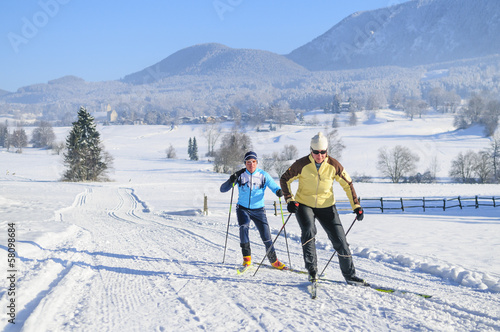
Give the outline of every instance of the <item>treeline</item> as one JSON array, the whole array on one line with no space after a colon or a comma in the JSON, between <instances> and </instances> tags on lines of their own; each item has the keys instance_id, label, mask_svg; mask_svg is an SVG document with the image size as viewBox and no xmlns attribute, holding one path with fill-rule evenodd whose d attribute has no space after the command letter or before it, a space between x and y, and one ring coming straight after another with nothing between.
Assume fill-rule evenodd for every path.
<instances>
[{"instance_id":1,"label":"treeline","mask_svg":"<svg viewBox=\"0 0 500 332\"><path fill-rule=\"evenodd\" d=\"M489 147L477 152L471 150L464 152L460 152L452 161L448 174L453 181L459 183L500 183L500 133L493 136ZM432 159L424 173L416 172L419 156L406 147L399 145L390 150L385 147L379 149L377 166L380 173L383 177L389 178L394 183L432 183L437 182L436 175L439 167L436 159ZM370 177L366 177L360 181L371 181Z\"/></svg>"},{"instance_id":2,"label":"treeline","mask_svg":"<svg viewBox=\"0 0 500 332\"><path fill-rule=\"evenodd\" d=\"M498 127L498 123L500 118L500 103L499 96L493 94L488 91L483 91L480 93L473 93L471 97L465 105L461 107L455 117L454 124L457 129L465 129L473 125L479 124L484 126L484 134L487 136L493 136Z\"/></svg>"},{"instance_id":3,"label":"treeline","mask_svg":"<svg viewBox=\"0 0 500 332\"><path fill-rule=\"evenodd\" d=\"M234 130L222 136L222 141L219 148L213 152L214 168L215 172L231 174L242 167L244 154L253 149L252 141L250 135ZM285 145L283 150L279 152L273 152L259 156L259 168L260 168L277 177L281 176L286 170L299 156L299 152L296 146L292 145ZM330 131L326 133L326 137L328 141L328 153L331 155L336 155L339 159L345 147L335 128Z\"/></svg>"},{"instance_id":4,"label":"treeline","mask_svg":"<svg viewBox=\"0 0 500 332\"><path fill-rule=\"evenodd\" d=\"M9 128L8 120L4 123L0 123L0 146L9 150L14 147L16 153L22 153L23 148L27 147L30 142L34 148L42 148L53 149L58 155L64 147L64 142L55 142L56 137L51 124L46 121L40 121L32 131L31 139L28 139L25 129L21 126L17 126L11 131Z\"/></svg>"},{"instance_id":5,"label":"treeline","mask_svg":"<svg viewBox=\"0 0 500 332\"><path fill-rule=\"evenodd\" d=\"M500 183L500 133L493 137L490 146L478 152L471 151L461 152L453 159L449 173L450 178L456 183ZM391 149L384 147L379 149L377 168L381 176L389 179L394 183L433 183L438 181L436 175L439 169L438 161L435 157L428 165L426 170L422 172L417 172L417 165L420 160L419 156L406 147L399 145ZM215 150L212 155L214 159L214 171L222 173L233 173L241 167L244 154L253 148L251 138L246 134L237 131L233 131L224 135L219 149ZM282 151L263 155L259 159L259 167L278 178L299 156L297 148L292 145L286 145ZM345 147L335 128L326 134L329 141L329 154L341 158L342 152ZM372 182L372 177L364 175L362 176L353 176L356 182Z\"/></svg>"},{"instance_id":6,"label":"treeline","mask_svg":"<svg viewBox=\"0 0 500 332\"><path fill-rule=\"evenodd\" d=\"M461 101L471 99L473 94L487 91L496 96L500 96L500 55L491 57L454 63L407 68L393 67L381 67L358 70L311 72L305 74L274 76L240 77L219 75L205 76L177 76L166 78L154 84L134 85L119 82L87 82L75 80L70 83L58 82L21 88L17 93L0 96L0 113L9 113L19 111L20 116L27 113L40 114L39 120L49 121L55 125L58 121L63 125L70 125L75 119L74 110L84 103L91 112L103 111L108 104L118 113L121 123L132 123L139 121L148 124L163 124L178 123L182 117L215 116L229 116L231 107L237 108L243 114L252 114L256 110L270 110L273 105L285 105L296 114L308 110L320 108L332 103L336 94L356 104L359 110L386 107L404 108L410 112L421 107L420 101L426 102L428 106L448 112L455 112Z\"/></svg>"}]
</instances>

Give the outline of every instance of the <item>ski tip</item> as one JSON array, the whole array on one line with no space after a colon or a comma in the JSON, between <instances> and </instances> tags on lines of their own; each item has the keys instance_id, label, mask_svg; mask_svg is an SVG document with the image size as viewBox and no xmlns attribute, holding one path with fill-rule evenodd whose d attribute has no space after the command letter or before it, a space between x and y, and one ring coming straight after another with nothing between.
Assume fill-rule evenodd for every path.
<instances>
[{"instance_id":1,"label":"ski tip","mask_svg":"<svg viewBox=\"0 0 500 332\"><path fill-rule=\"evenodd\" d=\"M248 271L252 269L253 269L254 265L250 265L248 266L242 267L238 267L236 270L237 274L239 275L243 274Z\"/></svg>"}]
</instances>

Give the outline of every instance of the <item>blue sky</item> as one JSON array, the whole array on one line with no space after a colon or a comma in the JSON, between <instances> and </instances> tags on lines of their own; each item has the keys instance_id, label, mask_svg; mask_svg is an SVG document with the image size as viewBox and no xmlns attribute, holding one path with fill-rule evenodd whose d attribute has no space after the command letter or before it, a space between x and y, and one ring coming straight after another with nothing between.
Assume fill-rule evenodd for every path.
<instances>
[{"instance_id":1,"label":"blue sky","mask_svg":"<svg viewBox=\"0 0 500 332\"><path fill-rule=\"evenodd\" d=\"M202 43L215 42L234 48L246 48L266 50L280 54L286 54L319 36L353 12L381 8L403 2L403 0L318 0L314 1L294 0L283 1L273 0L145 0L141 1L119 0L3 0L0 5L0 89L15 91L22 86L41 83L67 75L74 75L89 81L115 80L154 64L183 48Z\"/></svg>"}]
</instances>

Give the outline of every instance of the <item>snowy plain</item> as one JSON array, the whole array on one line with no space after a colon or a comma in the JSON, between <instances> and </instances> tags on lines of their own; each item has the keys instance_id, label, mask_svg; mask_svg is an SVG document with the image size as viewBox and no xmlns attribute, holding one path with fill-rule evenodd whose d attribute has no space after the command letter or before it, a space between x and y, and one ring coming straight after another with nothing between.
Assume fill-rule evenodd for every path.
<instances>
[{"instance_id":1,"label":"snowy plain","mask_svg":"<svg viewBox=\"0 0 500 332\"><path fill-rule=\"evenodd\" d=\"M21 154L0 150L0 268L0 330L9 331L378 331L500 331L500 207L493 207L389 211L366 210L365 220L355 222L348 236L358 275L372 284L432 295L429 299L409 293L386 294L368 288L321 282L316 300L309 299L307 275L261 267L256 274L237 275L235 269L242 263L234 205L229 215L231 193L219 193L219 186L229 175L213 173L213 164L203 156L200 161L187 161L188 137L197 137L200 157L207 151L201 125L182 125L174 128L162 126L98 126L105 147L114 157L114 172L110 174L112 181L103 183L65 183L59 181L64 168L61 157L46 150L27 148ZM360 112L360 124L352 127L341 124L338 131L346 147L340 160L351 175L372 176L372 183L354 183L360 198L441 198L481 196L500 197L500 185L472 185L448 183L449 162L460 152L484 150L491 142L481 135L481 128L456 131L451 117L430 114L421 119L407 120L399 112L384 110L368 122ZM439 184L392 184L381 178L376 168L378 149L383 146L392 147L399 144L409 147L420 156L418 171L423 172L437 159ZM281 150L287 144L296 145L300 156L308 153L310 138L319 131L328 131L333 116L311 111L306 117L307 126L283 126L272 132L247 131L259 156ZM303 270L300 231L292 215L286 226L287 239L282 232L276 243L278 258L295 269ZM273 236L277 235L289 213L274 215L273 204L278 199L268 191L265 204ZM8 279L8 224L15 225L15 286ZM318 268L323 269L333 252L324 232L318 224ZM265 253L256 228L251 228L253 261L260 262ZM335 257L325 271L328 279L343 280ZM349 211L340 211L345 230L351 225L355 216ZM165 151L171 143L177 150L177 159L165 159ZM59 140L64 140L71 128L54 128ZM15 324L9 323L9 303L15 302ZM342 189L337 184L334 190L338 200L346 199ZM205 194L208 198L208 216L201 213ZM226 123L222 130L229 131L232 124ZM227 228L227 250L223 261ZM8 295L12 286L16 295Z\"/></svg>"}]
</instances>

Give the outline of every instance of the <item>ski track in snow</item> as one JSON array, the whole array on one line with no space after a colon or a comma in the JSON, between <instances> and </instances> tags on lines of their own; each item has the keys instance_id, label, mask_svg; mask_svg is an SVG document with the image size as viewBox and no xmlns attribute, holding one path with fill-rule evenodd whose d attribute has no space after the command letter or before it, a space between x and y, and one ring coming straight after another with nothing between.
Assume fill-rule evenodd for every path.
<instances>
[{"instance_id":1,"label":"ski track in snow","mask_svg":"<svg viewBox=\"0 0 500 332\"><path fill-rule=\"evenodd\" d=\"M66 234L44 246L33 241L25 241L19 257L22 265L17 287L23 290L15 326L2 317L0 323L7 331L65 331L69 330L156 331L200 330L217 331L276 331L289 330L300 331L319 330L370 331L393 330L443 331L500 330L499 294L463 286L424 270L402 265L393 259L367 254L367 250L355 254L355 264L360 275L374 284L433 295L429 300L410 294L385 294L369 289L341 284L319 283L317 300L309 299L307 275L261 268L254 277L253 272L238 276L233 262L241 259L236 225L231 226L225 265L221 263L226 227L223 222L207 217L201 220L189 217L148 212L147 203L139 199L133 188L109 185L87 187L75 199L71 206L57 211L60 221L71 225ZM288 241L294 268L303 262L299 242L291 236ZM341 280L337 262L333 260L326 272L329 278ZM251 242L255 260L260 261L264 251L262 243L256 240ZM323 267L331 256L331 251L318 248L319 268ZM278 255L283 260L287 258L284 244L277 242ZM1 308L6 306L5 290L2 290ZM258 239L255 228L250 238Z\"/></svg>"}]
</instances>

